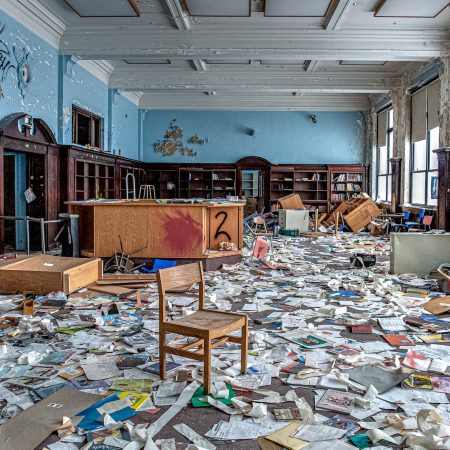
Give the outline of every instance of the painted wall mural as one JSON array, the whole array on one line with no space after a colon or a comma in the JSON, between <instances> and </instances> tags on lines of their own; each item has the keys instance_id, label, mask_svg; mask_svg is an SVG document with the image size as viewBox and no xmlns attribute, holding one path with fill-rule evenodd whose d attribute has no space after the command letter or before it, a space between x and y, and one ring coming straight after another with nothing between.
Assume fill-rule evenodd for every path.
<instances>
[{"instance_id":1,"label":"painted wall mural","mask_svg":"<svg viewBox=\"0 0 450 450\"><path fill-rule=\"evenodd\" d=\"M19 48L13 45L11 49L6 42L2 39L2 35L5 30L6 26L0 23L0 77L1 81L0 86L0 98L3 96L2 93L1 83L3 83L11 71L15 71L17 79L17 86L22 97L25 96L28 86L31 80L30 56L25 48Z\"/></svg>"},{"instance_id":2,"label":"painted wall mural","mask_svg":"<svg viewBox=\"0 0 450 450\"><path fill-rule=\"evenodd\" d=\"M163 140L156 141L153 145L155 153L159 153L165 156L172 156L178 152L183 156L195 157L198 153L190 147L184 145L183 140L183 131L176 123L176 119L173 119L165 133ZM192 145L205 145L209 142L207 138L204 139L195 134L188 138L186 142Z\"/></svg>"}]
</instances>

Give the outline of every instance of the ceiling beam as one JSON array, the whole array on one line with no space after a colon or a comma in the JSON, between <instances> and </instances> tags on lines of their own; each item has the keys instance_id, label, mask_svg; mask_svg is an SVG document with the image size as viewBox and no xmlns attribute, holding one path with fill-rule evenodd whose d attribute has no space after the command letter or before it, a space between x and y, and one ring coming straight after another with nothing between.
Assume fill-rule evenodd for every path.
<instances>
[{"instance_id":1,"label":"ceiling beam","mask_svg":"<svg viewBox=\"0 0 450 450\"><path fill-rule=\"evenodd\" d=\"M195 69L199 72L206 72L207 70L207 63L203 60L194 59L192 62L194 66Z\"/></svg>"},{"instance_id":2,"label":"ceiling beam","mask_svg":"<svg viewBox=\"0 0 450 450\"><path fill-rule=\"evenodd\" d=\"M177 28L179 30L189 30L191 27L191 20L187 13L185 12L180 0L160 0L166 7L170 14L170 18L173 23Z\"/></svg>"},{"instance_id":3,"label":"ceiling beam","mask_svg":"<svg viewBox=\"0 0 450 450\"><path fill-rule=\"evenodd\" d=\"M319 65L319 61L317 60L310 60L305 62L305 66L304 67L306 72L314 72L318 66Z\"/></svg>"},{"instance_id":4,"label":"ceiling beam","mask_svg":"<svg viewBox=\"0 0 450 450\"><path fill-rule=\"evenodd\" d=\"M397 86L400 81L389 74L358 73L342 72L308 72L286 73L274 72L270 73L254 72L225 73L217 71L207 71L200 75L194 71L183 73L177 70L156 71L140 69L118 68L112 73L109 81L111 88L148 91L157 90L225 91L278 92L301 92L376 93L386 92Z\"/></svg>"},{"instance_id":5,"label":"ceiling beam","mask_svg":"<svg viewBox=\"0 0 450 450\"><path fill-rule=\"evenodd\" d=\"M242 93L235 95L217 93L213 96L202 93L183 92L175 94L167 91L162 92L146 93L140 98L139 107L143 109L186 110L252 110L275 111L367 111L369 107L369 99L367 95L302 95L296 96L288 95L282 96L278 95L260 94L254 95Z\"/></svg>"},{"instance_id":6,"label":"ceiling beam","mask_svg":"<svg viewBox=\"0 0 450 450\"><path fill-rule=\"evenodd\" d=\"M328 31L335 30L340 28L344 18L348 13L354 4L354 0L336 0L335 2L334 9L330 7L330 12L324 19L323 23L324 29Z\"/></svg>"},{"instance_id":7,"label":"ceiling beam","mask_svg":"<svg viewBox=\"0 0 450 450\"><path fill-rule=\"evenodd\" d=\"M422 30L397 28L394 32L379 28L375 30L359 29L340 31L286 29L267 32L256 30L207 33L194 30L183 32L176 30L162 30L149 31L148 27L138 27L118 29L117 27L72 27L66 29L61 40L60 50L62 54L76 55L83 59L167 58L172 59L241 59L332 60L378 60L421 61L440 56L442 49L448 46L449 34L447 29Z\"/></svg>"}]
</instances>

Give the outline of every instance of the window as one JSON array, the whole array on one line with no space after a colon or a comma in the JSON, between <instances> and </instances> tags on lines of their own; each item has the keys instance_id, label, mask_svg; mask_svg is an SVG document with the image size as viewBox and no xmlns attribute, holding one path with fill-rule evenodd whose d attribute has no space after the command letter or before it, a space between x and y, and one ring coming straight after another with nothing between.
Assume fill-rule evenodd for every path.
<instances>
[{"instance_id":1,"label":"window","mask_svg":"<svg viewBox=\"0 0 450 450\"><path fill-rule=\"evenodd\" d=\"M82 109L73 106L72 113L72 126L73 136L72 140L74 144L85 146L90 146L100 148L102 148L102 124L103 120L102 118Z\"/></svg>"},{"instance_id":2,"label":"window","mask_svg":"<svg viewBox=\"0 0 450 450\"><path fill-rule=\"evenodd\" d=\"M438 166L437 157L433 150L439 148L439 99L440 85L439 80L430 84L412 95L412 135L410 177L411 188L410 191L410 203L423 206L433 206L437 205L437 196Z\"/></svg>"},{"instance_id":3,"label":"window","mask_svg":"<svg viewBox=\"0 0 450 450\"><path fill-rule=\"evenodd\" d=\"M391 201L391 192L392 178L391 167L389 160L393 155L393 109L391 108L378 114L378 133L376 157L376 198L383 201Z\"/></svg>"}]
</instances>

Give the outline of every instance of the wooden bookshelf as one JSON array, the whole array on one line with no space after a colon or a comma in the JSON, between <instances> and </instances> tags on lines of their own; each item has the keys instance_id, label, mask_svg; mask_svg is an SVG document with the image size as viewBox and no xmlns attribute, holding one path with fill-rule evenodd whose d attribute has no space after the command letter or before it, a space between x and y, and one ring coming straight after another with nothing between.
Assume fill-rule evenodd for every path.
<instances>
[{"instance_id":1,"label":"wooden bookshelf","mask_svg":"<svg viewBox=\"0 0 450 450\"><path fill-rule=\"evenodd\" d=\"M332 205L339 202L351 199L352 197L357 196L362 192L366 192L366 178L363 170L357 171L346 171L342 170L340 171L331 171L330 174L331 178L330 187L330 202Z\"/></svg>"},{"instance_id":2,"label":"wooden bookshelf","mask_svg":"<svg viewBox=\"0 0 450 450\"><path fill-rule=\"evenodd\" d=\"M315 168L307 169L303 168L302 170L296 170L294 173L294 179L295 193L299 194L303 202L307 208L317 208L322 211L326 211L328 208L328 194L329 190L328 181L328 170L313 169Z\"/></svg>"},{"instance_id":3,"label":"wooden bookshelf","mask_svg":"<svg viewBox=\"0 0 450 450\"><path fill-rule=\"evenodd\" d=\"M182 198L226 198L227 195L236 195L236 170L225 168L210 169L194 168L179 168L179 196Z\"/></svg>"},{"instance_id":4,"label":"wooden bookshelf","mask_svg":"<svg viewBox=\"0 0 450 450\"><path fill-rule=\"evenodd\" d=\"M323 212L328 212L335 203L348 199L362 192L368 192L368 166L359 164L353 165L311 165L277 166L271 168L270 183L270 201L272 205L277 203L280 198L291 193L298 193L300 196L306 208L317 208Z\"/></svg>"},{"instance_id":5,"label":"wooden bookshelf","mask_svg":"<svg viewBox=\"0 0 450 450\"><path fill-rule=\"evenodd\" d=\"M166 199L175 198L178 196L178 172L174 169L172 170L151 170L146 172L146 184L155 186L156 198Z\"/></svg>"},{"instance_id":6,"label":"wooden bookshelf","mask_svg":"<svg viewBox=\"0 0 450 450\"><path fill-rule=\"evenodd\" d=\"M102 163L93 162L89 162L82 160L77 160L75 167L75 200L85 200L99 198L114 198L115 186L115 181L114 177L115 173L115 166Z\"/></svg>"},{"instance_id":7,"label":"wooden bookshelf","mask_svg":"<svg viewBox=\"0 0 450 450\"><path fill-rule=\"evenodd\" d=\"M294 167L276 167L271 170L270 183L270 195L271 203L277 203L280 198L293 193L294 191Z\"/></svg>"}]
</instances>

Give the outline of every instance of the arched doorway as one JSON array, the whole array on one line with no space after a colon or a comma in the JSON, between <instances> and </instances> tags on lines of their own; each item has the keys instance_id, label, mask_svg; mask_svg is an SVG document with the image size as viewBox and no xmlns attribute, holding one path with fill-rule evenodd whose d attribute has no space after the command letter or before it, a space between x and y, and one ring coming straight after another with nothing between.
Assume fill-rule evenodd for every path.
<instances>
[{"instance_id":1,"label":"arched doorway","mask_svg":"<svg viewBox=\"0 0 450 450\"><path fill-rule=\"evenodd\" d=\"M24 113L15 113L7 116L0 121L0 216L27 216L47 219L56 219L58 208L58 148L55 137L46 123L40 119L35 119ZM26 250L26 238L25 223L21 221L0 221L0 251L19 250ZM41 249L39 224L30 223L30 244L32 249ZM49 225L47 232L53 235L56 225Z\"/></svg>"},{"instance_id":2,"label":"arched doorway","mask_svg":"<svg viewBox=\"0 0 450 450\"><path fill-rule=\"evenodd\" d=\"M255 199L256 203L256 210L261 211L270 209L270 172L272 164L267 160L263 158L255 156L249 156L241 159L236 162L237 170L238 168L237 185L238 189L240 189L239 195L249 198Z\"/></svg>"}]
</instances>

